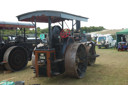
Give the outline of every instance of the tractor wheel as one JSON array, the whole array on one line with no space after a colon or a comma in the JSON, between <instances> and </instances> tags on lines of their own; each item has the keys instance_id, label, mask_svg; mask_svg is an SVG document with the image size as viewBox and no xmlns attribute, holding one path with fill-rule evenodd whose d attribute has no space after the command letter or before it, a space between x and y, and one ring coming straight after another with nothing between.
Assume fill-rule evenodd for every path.
<instances>
[{"instance_id":1,"label":"tractor wheel","mask_svg":"<svg viewBox=\"0 0 128 85\"><path fill-rule=\"evenodd\" d=\"M99 49L101 49L101 46L98 46Z\"/></svg>"},{"instance_id":2,"label":"tractor wheel","mask_svg":"<svg viewBox=\"0 0 128 85\"><path fill-rule=\"evenodd\" d=\"M86 50L84 45L79 43L74 43L70 45L69 46L66 51L65 58L65 73L66 75L71 76L77 78L83 78L86 71L87 65L87 55Z\"/></svg>"},{"instance_id":3,"label":"tractor wheel","mask_svg":"<svg viewBox=\"0 0 128 85\"><path fill-rule=\"evenodd\" d=\"M108 49L109 47L109 45L106 45L105 48Z\"/></svg>"},{"instance_id":4,"label":"tractor wheel","mask_svg":"<svg viewBox=\"0 0 128 85\"><path fill-rule=\"evenodd\" d=\"M91 66L95 64L96 58L95 56L94 58L90 58L88 62L88 65Z\"/></svg>"},{"instance_id":5,"label":"tractor wheel","mask_svg":"<svg viewBox=\"0 0 128 85\"><path fill-rule=\"evenodd\" d=\"M9 48L8 48L5 53L4 56L4 61L8 62L5 64L4 65L7 70L16 71L18 71L22 69L27 65L28 61L28 56L27 58L28 54L27 51L22 47L13 46Z\"/></svg>"},{"instance_id":6,"label":"tractor wheel","mask_svg":"<svg viewBox=\"0 0 128 85\"><path fill-rule=\"evenodd\" d=\"M89 51L89 54L88 65L91 66L95 64L96 58L95 56L96 54L95 48L91 47Z\"/></svg>"}]
</instances>

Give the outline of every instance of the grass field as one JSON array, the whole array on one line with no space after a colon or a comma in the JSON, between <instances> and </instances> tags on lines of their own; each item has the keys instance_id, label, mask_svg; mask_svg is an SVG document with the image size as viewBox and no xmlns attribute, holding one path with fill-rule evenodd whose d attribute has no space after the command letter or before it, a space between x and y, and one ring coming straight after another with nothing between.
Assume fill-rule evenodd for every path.
<instances>
[{"instance_id":1,"label":"grass field","mask_svg":"<svg viewBox=\"0 0 128 85\"><path fill-rule=\"evenodd\" d=\"M42 77L38 78L34 78L34 76L33 71L30 69L31 63L30 61L28 65L24 70L17 72L13 72L8 74L4 74L2 70L0 73L0 81L8 79L14 77L12 80L13 81L25 81L25 85L39 84L42 85L128 85L128 52L118 52L117 50L113 49L95 49L97 50L97 54L100 54L100 57L98 57L94 66L89 66L86 73L85 77L82 79L78 79L66 77L65 75L61 75L56 77L50 78Z\"/></svg>"},{"instance_id":2,"label":"grass field","mask_svg":"<svg viewBox=\"0 0 128 85\"><path fill-rule=\"evenodd\" d=\"M91 33L103 34L110 34L115 35L117 31L118 32L122 31L122 29L117 29L109 30L111 29L107 30L109 29L100 31L94 32Z\"/></svg>"}]
</instances>

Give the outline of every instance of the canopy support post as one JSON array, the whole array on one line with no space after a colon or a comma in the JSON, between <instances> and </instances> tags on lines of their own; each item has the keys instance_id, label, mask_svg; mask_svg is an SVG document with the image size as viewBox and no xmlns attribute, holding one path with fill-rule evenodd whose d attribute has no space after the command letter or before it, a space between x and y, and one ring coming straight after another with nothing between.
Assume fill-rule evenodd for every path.
<instances>
[{"instance_id":1,"label":"canopy support post","mask_svg":"<svg viewBox=\"0 0 128 85\"><path fill-rule=\"evenodd\" d=\"M35 33L36 43L35 41L36 44L36 48L37 46L37 33L36 22L36 17L34 18L35 26L34 24L35 28Z\"/></svg>"},{"instance_id":2,"label":"canopy support post","mask_svg":"<svg viewBox=\"0 0 128 85\"><path fill-rule=\"evenodd\" d=\"M2 29L1 31L2 27L0 30L0 43L2 40Z\"/></svg>"},{"instance_id":3,"label":"canopy support post","mask_svg":"<svg viewBox=\"0 0 128 85\"><path fill-rule=\"evenodd\" d=\"M49 40L48 45L49 43L49 49L52 48L52 38L51 25L51 17L49 15L48 20L48 27L49 33L48 31Z\"/></svg>"},{"instance_id":4,"label":"canopy support post","mask_svg":"<svg viewBox=\"0 0 128 85\"><path fill-rule=\"evenodd\" d=\"M26 37L25 31L26 31L24 27L24 42L26 42L25 39L25 35Z\"/></svg>"},{"instance_id":5,"label":"canopy support post","mask_svg":"<svg viewBox=\"0 0 128 85\"><path fill-rule=\"evenodd\" d=\"M16 37L18 33L17 32L18 29L16 27Z\"/></svg>"},{"instance_id":6,"label":"canopy support post","mask_svg":"<svg viewBox=\"0 0 128 85\"><path fill-rule=\"evenodd\" d=\"M74 30L73 23L73 19L72 21L72 36L74 36Z\"/></svg>"},{"instance_id":7,"label":"canopy support post","mask_svg":"<svg viewBox=\"0 0 128 85\"><path fill-rule=\"evenodd\" d=\"M64 28L64 24L62 20L62 30Z\"/></svg>"}]
</instances>

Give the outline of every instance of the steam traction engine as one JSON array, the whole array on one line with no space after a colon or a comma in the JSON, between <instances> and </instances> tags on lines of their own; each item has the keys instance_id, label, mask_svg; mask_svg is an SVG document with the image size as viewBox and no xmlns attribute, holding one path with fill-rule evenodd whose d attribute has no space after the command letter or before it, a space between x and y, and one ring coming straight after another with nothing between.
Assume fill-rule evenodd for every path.
<instances>
[{"instance_id":1,"label":"steam traction engine","mask_svg":"<svg viewBox=\"0 0 128 85\"><path fill-rule=\"evenodd\" d=\"M18 71L24 68L27 64L29 60L31 60L32 53L34 48L35 48L36 43L35 41L37 40L33 39L35 40L28 40L25 34L25 29L31 28L35 28L35 26L33 24L29 23L12 22L7 22L1 21L0 24L0 66L4 66L6 70L14 71ZM2 33L6 30L12 30L16 31L16 36L12 35L13 34L8 35L4 33ZM22 31L22 35L18 35L17 30L17 28L23 29L19 31Z\"/></svg>"},{"instance_id":2,"label":"steam traction engine","mask_svg":"<svg viewBox=\"0 0 128 85\"><path fill-rule=\"evenodd\" d=\"M40 76L49 77L58 75L64 73L69 76L80 78L84 77L84 75L86 71L87 65L91 65L95 63L96 57L98 57L98 55L96 55L95 46L95 44L91 41L87 41L85 35L80 33L80 21L87 21L88 19L88 18L75 15L63 12L55 11L34 11L36 12L31 12L27 13L17 16L19 21L28 21L35 22L36 25L36 22L44 22L48 23L48 31L49 29L48 36L45 38L47 39L47 43L44 43L44 46L40 47L35 49L34 54L35 52L34 68L35 68L34 70L36 74L36 76ZM65 20L70 20L72 21L72 29L64 29L64 24ZM52 23L57 23L57 22L61 25L59 26L51 26ZM74 30L74 26L76 25L76 30ZM75 22L74 24L73 22L74 20Z\"/></svg>"}]
</instances>

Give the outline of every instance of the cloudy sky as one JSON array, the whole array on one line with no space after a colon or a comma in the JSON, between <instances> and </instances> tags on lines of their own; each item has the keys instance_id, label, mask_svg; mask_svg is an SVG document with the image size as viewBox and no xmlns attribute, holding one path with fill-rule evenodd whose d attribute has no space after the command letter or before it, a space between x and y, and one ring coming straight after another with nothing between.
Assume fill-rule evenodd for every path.
<instances>
[{"instance_id":1,"label":"cloudy sky","mask_svg":"<svg viewBox=\"0 0 128 85\"><path fill-rule=\"evenodd\" d=\"M24 13L33 11L38 10L55 10L62 11L87 17L89 18L88 22L84 23L82 23L82 26L103 26L107 29L115 29L128 28L128 0L1 0L0 11L0 21L17 21L17 20L16 16Z\"/></svg>"}]
</instances>

